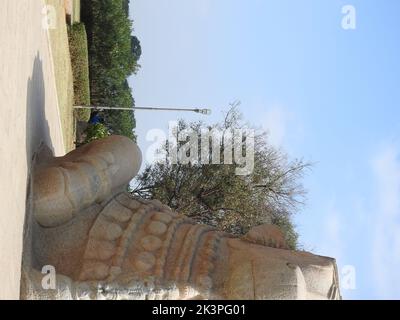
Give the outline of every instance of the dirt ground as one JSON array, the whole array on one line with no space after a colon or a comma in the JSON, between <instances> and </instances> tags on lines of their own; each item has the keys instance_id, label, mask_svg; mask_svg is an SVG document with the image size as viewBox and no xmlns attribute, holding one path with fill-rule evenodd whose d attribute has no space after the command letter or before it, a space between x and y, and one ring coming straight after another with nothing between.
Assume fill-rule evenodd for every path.
<instances>
[{"instance_id":1,"label":"dirt ground","mask_svg":"<svg viewBox=\"0 0 400 320\"><path fill-rule=\"evenodd\" d=\"M65 153L66 147L63 136L54 65L49 43L49 35L44 23L45 17L44 0L1 0L2 8L0 14L0 38L2 42L0 48L0 99L1 103L0 124L0 282L0 299L14 299L19 297L20 273L23 233L27 186L32 156L41 142L46 143L58 156Z\"/></svg>"}]
</instances>

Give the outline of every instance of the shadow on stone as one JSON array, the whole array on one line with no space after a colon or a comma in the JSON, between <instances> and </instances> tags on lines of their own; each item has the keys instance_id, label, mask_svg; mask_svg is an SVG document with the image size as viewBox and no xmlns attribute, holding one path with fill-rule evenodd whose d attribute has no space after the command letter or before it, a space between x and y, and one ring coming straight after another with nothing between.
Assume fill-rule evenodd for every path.
<instances>
[{"instance_id":1,"label":"shadow on stone","mask_svg":"<svg viewBox=\"0 0 400 320\"><path fill-rule=\"evenodd\" d=\"M33 156L38 149L41 143L45 144L48 148L49 147L53 153L54 149L51 141L49 125L45 113L45 87L43 69L43 64L40 58L39 54L36 55L33 66L32 74L28 81L27 87L26 124L26 149L28 161L32 161ZM28 163L28 167L30 167L32 163Z\"/></svg>"},{"instance_id":2,"label":"shadow on stone","mask_svg":"<svg viewBox=\"0 0 400 320\"><path fill-rule=\"evenodd\" d=\"M35 164L38 161L37 156L39 150L45 150L48 157L52 156L54 149L51 141L49 124L46 118L45 105L45 95L46 91L44 79L43 64L38 52L32 66L32 73L27 82L26 103L26 155L28 172L28 176L26 194L26 211L24 225L24 232L23 239L24 245L22 258L21 276L24 280L27 271L29 270L32 263L31 256L31 240L33 224L31 210L32 212L32 175ZM21 286L24 282L22 279Z\"/></svg>"}]
</instances>

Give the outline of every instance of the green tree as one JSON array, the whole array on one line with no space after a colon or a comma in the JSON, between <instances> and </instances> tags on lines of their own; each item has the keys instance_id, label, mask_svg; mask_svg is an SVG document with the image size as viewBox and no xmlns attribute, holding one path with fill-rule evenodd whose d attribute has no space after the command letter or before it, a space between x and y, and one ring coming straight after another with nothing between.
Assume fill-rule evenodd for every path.
<instances>
[{"instance_id":1,"label":"green tree","mask_svg":"<svg viewBox=\"0 0 400 320\"><path fill-rule=\"evenodd\" d=\"M152 164L146 167L142 174L138 176L132 192L137 195L147 198L156 198L182 213L201 223L209 224L235 234L245 234L251 227L264 223L278 224L285 233L288 244L291 248L297 247L297 234L291 221L292 215L298 211L304 202L305 192L301 179L306 169L310 167L309 163L296 159L289 161L285 153L268 144L268 138L266 133L257 131L255 135L254 160L254 169L252 173L246 176L240 176L235 174L235 166L222 164L207 165L195 164L172 164L168 159L169 152L168 147L163 148L167 156L165 161ZM211 129L215 128L224 134L236 128L243 128L244 125L237 107L233 105L227 113L224 121L209 127ZM204 124L180 121L177 134L189 128L199 135ZM223 160L224 146L220 144L221 159Z\"/></svg>"},{"instance_id":2,"label":"green tree","mask_svg":"<svg viewBox=\"0 0 400 320\"><path fill-rule=\"evenodd\" d=\"M132 36L131 39L131 47L133 58L134 56L135 61L139 61L140 57L141 57L142 51L141 45L139 40L136 36Z\"/></svg>"},{"instance_id":3,"label":"green tree","mask_svg":"<svg viewBox=\"0 0 400 320\"><path fill-rule=\"evenodd\" d=\"M130 108L135 105L131 89L128 84L127 78L138 71L140 67L138 63L142 52L139 40L132 33L132 22L129 17L129 0L84 0L82 4L82 18L87 26L89 50L90 92L91 104L100 106ZM135 119L133 112L112 110L103 112L105 123L111 132L134 138Z\"/></svg>"}]
</instances>

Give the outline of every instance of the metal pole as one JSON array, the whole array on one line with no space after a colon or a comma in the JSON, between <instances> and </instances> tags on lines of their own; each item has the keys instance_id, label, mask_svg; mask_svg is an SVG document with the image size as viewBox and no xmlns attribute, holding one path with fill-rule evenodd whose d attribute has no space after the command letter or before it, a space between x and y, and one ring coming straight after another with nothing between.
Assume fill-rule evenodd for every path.
<instances>
[{"instance_id":1,"label":"metal pole","mask_svg":"<svg viewBox=\"0 0 400 320\"><path fill-rule=\"evenodd\" d=\"M100 110L98 109L107 110L144 110L165 111L184 111L200 113L210 115L208 114L212 114L210 109L188 108L184 108L164 107L150 107L152 106L144 107L135 107L137 106L130 108L117 107L95 106L74 106L74 109L85 109Z\"/></svg>"}]
</instances>

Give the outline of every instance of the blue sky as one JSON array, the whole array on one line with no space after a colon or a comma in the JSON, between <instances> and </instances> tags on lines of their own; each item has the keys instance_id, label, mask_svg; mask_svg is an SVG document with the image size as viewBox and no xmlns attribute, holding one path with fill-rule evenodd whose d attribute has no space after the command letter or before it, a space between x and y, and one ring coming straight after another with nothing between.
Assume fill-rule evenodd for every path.
<instances>
[{"instance_id":1,"label":"blue sky","mask_svg":"<svg viewBox=\"0 0 400 320\"><path fill-rule=\"evenodd\" d=\"M228 103L236 99L242 100L241 110L248 121L270 131L270 142L284 149L292 156L315 162L315 166L303 182L309 191L307 205L295 218L304 248L315 253L336 257L344 286L342 296L348 299L367 299L400 298L400 103L400 2L396 0L192 0L131 0L131 15L134 20L135 33L141 41L143 53L140 63L142 67L138 74L130 79L137 105L210 106L214 111L209 121L219 120ZM195 114L142 112L136 112L138 140L140 147L145 151L151 142L145 141L146 133L153 128L167 129L168 121L183 117L190 120L204 118ZM356 10L356 30L344 30L341 25L343 5L353 5ZM355 271L355 288L351 288L350 278L352 267Z\"/></svg>"}]
</instances>

